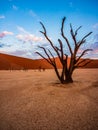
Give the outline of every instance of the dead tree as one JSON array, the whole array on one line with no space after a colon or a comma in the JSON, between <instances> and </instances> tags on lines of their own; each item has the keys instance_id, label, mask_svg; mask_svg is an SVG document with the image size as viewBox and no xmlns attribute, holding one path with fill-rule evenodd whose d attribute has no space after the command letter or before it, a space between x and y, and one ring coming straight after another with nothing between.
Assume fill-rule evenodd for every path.
<instances>
[{"instance_id":1,"label":"dead tree","mask_svg":"<svg viewBox=\"0 0 98 130\"><path fill-rule=\"evenodd\" d=\"M39 48L41 48L44 52L46 56L43 55L39 52L35 52L43 58L50 64L52 65L55 71L58 78L62 84L67 83L72 83L73 81L72 76L73 72L76 68L85 66L86 65L90 62L90 60L82 59L81 59L88 51L92 51L92 49L87 49L83 50L79 56L78 57L78 52L80 48L86 41L86 38L93 32L90 32L86 35L79 41L78 42L76 37L79 30L82 26L81 26L74 31L72 26L70 23L70 33L73 40L74 46L73 50L72 47L68 39L65 35L64 30L64 25L66 17L65 19L65 16L62 20L61 29L61 35L68 47L70 54L69 56L68 54L64 52L64 44L63 44L61 39L58 39L59 47L55 46L49 37L48 37L46 29L43 23L41 21L40 23L43 29L43 31L40 31L45 37L53 49L56 53L58 58L59 58L60 61L62 66L62 70L61 73L59 73L56 62L55 58L51 50L44 48L46 47L39 46ZM68 66L68 61L70 55L70 62ZM46 57L47 55L47 59Z\"/></svg>"}]
</instances>

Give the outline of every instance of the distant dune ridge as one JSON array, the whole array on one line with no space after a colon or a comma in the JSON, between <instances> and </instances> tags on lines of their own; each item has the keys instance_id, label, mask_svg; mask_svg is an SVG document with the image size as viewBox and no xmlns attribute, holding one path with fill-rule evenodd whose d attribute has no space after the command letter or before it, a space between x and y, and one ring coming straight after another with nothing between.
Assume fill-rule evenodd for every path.
<instances>
[{"instance_id":1,"label":"distant dune ridge","mask_svg":"<svg viewBox=\"0 0 98 130\"><path fill-rule=\"evenodd\" d=\"M43 59L31 59L19 57L6 54L4 54L0 53L0 70L13 70L28 69L40 69L38 68L52 69L53 67ZM84 67L88 68L98 68L98 60L91 60L91 63L90 63ZM58 58L56 58L56 60L58 68L61 68L62 67Z\"/></svg>"}]
</instances>

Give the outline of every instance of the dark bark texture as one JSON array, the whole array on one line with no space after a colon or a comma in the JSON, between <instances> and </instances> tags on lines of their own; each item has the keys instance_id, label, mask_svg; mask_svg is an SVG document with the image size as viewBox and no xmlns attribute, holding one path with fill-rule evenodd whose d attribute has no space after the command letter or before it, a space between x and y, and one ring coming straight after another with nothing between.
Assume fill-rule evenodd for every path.
<instances>
[{"instance_id":1,"label":"dark bark texture","mask_svg":"<svg viewBox=\"0 0 98 130\"><path fill-rule=\"evenodd\" d=\"M64 44L61 39L58 39L59 47L55 46L54 44L48 36L47 33L46 29L43 23L41 21L40 23L43 29L43 31L39 31L42 33L49 43L54 51L56 52L57 56L59 59L62 65L62 69L61 74L58 70L57 65L55 59L55 58L52 51L44 47L40 46L38 47L43 50L46 56L43 55L39 52L35 52L43 58L50 64L52 65L60 82L63 84L68 83L72 83L73 81L72 77L73 71L77 68L82 67L88 64L91 61L88 59L82 59L82 57L86 54L87 54L88 51L92 51L92 49L86 49L82 51L80 55L78 55L78 52L81 46L85 43L86 43L86 38L93 32L90 32L83 37L79 42L76 37L77 37L78 32L82 26L78 27L74 32L72 25L70 23L70 33L74 44L74 48L72 50L72 47L69 41L64 32L64 24L66 19L65 16L62 20L61 27L61 35L65 42ZM69 57L67 53L65 52L64 51L64 45L65 43L68 47L70 55L70 63L68 64Z\"/></svg>"}]
</instances>

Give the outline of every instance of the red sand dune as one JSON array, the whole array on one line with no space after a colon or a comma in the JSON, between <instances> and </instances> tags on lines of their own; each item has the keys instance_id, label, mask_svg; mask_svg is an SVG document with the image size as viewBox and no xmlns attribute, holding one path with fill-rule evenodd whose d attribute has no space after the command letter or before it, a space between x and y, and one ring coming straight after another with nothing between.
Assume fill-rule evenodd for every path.
<instances>
[{"instance_id":1,"label":"red sand dune","mask_svg":"<svg viewBox=\"0 0 98 130\"><path fill-rule=\"evenodd\" d=\"M15 69L13 70L18 69L38 69L39 67L47 69L51 69L53 67L43 59L39 59L35 60L26 58L19 57L6 54L4 54L0 53L0 70L10 70ZM98 68L98 60L91 60L92 62L87 65L86 68ZM61 66L60 62L58 58L56 58L56 60L58 68L61 68Z\"/></svg>"}]
</instances>

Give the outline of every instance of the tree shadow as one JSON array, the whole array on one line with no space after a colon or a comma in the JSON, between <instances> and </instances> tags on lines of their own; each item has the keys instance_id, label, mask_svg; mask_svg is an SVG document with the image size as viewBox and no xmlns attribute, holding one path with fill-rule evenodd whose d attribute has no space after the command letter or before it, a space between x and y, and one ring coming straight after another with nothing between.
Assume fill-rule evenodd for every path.
<instances>
[{"instance_id":1,"label":"tree shadow","mask_svg":"<svg viewBox=\"0 0 98 130\"><path fill-rule=\"evenodd\" d=\"M98 81L96 81L92 83L92 87L98 87Z\"/></svg>"}]
</instances>

